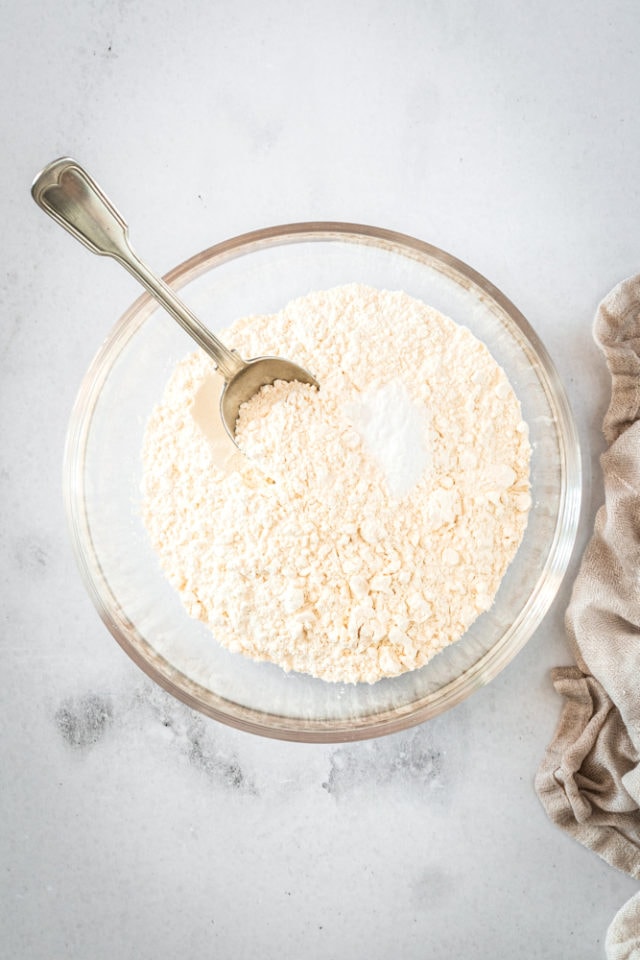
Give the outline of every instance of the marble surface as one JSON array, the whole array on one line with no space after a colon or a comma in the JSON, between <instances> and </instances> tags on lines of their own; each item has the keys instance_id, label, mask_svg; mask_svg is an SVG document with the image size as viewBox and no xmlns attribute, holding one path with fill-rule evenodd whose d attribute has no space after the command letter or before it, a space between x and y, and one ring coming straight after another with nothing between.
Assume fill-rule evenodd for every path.
<instances>
[{"instance_id":1,"label":"marble surface","mask_svg":"<svg viewBox=\"0 0 640 960\"><path fill-rule=\"evenodd\" d=\"M609 381L589 331L597 303L617 281L638 270L640 13L635 0L609 2L353 2L109 0L3 3L1 49L3 259L0 334L2 665L0 954L13 960L175 958L458 957L603 958L607 923L638 886L550 825L535 795L532 780L561 706L550 685L549 669L571 661L562 624L570 583L602 493L597 460ZM295 220L332 219L370 223L407 232L450 251L486 275L521 308L549 348L569 392L584 450L585 501L576 554L557 601L525 649L499 678L454 710L410 731L378 740L339 746L290 744L238 733L191 712L155 688L127 658L101 624L85 593L71 554L59 487L66 422L83 373L110 326L137 295L135 283L115 265L91 256L38 211L28 195L31 179L44 163L64 153L83 161L129 216L137 249L161 272L216 241L256 227Z\"/></svg>"}]
</instances>

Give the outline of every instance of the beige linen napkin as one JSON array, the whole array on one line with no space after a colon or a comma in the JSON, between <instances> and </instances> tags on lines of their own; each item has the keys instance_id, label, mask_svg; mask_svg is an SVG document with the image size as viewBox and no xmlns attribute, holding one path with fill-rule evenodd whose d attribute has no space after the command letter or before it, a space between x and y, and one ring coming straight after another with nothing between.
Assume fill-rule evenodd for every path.
<instances>
[{"instance_id":1,"label":"beige linen napkin","mask_svg":"<svg viewBox=\"0 0 640 960\"><path fill-rule=\"evenodd\" d=\"M566 698L558 728L536 776L536 791L550 818L612 865L640 880L640 275L621 282L598 307L593 333L605 356L612 379L611 401L602 426L609 447L601 458L606 501L596 515L594 534L585 551L566 615L566 629L578 665L553 670L554 687ZM607 942L608 956L621 960L640 959L640 897L634 897L613 920Z\"/></svg>"}]
</instances>

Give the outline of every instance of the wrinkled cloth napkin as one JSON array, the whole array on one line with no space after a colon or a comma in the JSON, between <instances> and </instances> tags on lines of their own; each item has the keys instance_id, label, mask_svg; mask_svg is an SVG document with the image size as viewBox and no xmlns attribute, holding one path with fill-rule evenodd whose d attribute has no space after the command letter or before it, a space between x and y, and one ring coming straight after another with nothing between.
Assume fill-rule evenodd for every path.
<instances>
[{"instance_id":1,"label":"wrinkled cloth napkin","mask_svg":"<svg viewBox=\"0 0 640 960\"><path fill-rule=\"evenodd\" d=\"M552 676L555 687L565 700L558 727L536 776L536 791L551 820L617 868L640 880L640 275L621 282L599 305L594 324L594 337L603 352L612 378L611 400L602 426L608 448L601 458L606 499L596 516L594 533L584 553L566 614L566 630L578 665L554 669ZM640 893L617 913L607 933L606 948L609 960L640 960Z\"/></svg>"}]
</instances>

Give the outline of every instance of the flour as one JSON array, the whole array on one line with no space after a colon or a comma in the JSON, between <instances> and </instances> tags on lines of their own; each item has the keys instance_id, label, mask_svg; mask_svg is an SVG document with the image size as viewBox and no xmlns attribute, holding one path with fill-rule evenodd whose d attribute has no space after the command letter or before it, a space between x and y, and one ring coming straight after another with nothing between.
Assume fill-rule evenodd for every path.
<instances>
[{"instance_id":1,"label":"flour","mask_svg":"<svg viewBox=\"0 0 640 960\"><path fill-rule=\"evenodd\" d=\"M231 475L216 468L209 443L190 412L202 384L212 374L212 362L201 352L192 353L177 367L147 427L143 452L143 518L165 574L178 591L189 614L207 623L216 640L232 651L331 681L370 682L418 668L463 634L490 605L522 538L530 505L528 432L513 390L489 351L470 332L407 294L353 284L300 297L275 315L246 317L235 322L221 337L244 356L282 355L311 370L322 384L320 390L296 382L268 386L241 408L236 437L249 460Z\"/></svg>"}]
</instances>

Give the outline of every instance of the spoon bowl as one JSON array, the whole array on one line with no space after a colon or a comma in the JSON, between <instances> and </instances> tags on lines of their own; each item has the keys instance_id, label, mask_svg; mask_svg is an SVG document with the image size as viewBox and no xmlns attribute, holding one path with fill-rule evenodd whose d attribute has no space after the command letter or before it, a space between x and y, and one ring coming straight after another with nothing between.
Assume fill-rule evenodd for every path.
<instances>
[{"instance_id":1,"label":"spoon bowl","mask_svg":"<svg viewBox=\"0 0 640 960\"><path fill-rule=\"evenodd\" d=\"M244 361L246 366L225 383L220 399L220 415L228 433L234 435L240 406L252 398L264 386L270 385L278 381L296 381L318 387L316 379L306 370L294 363L283 358L267 356Z\"/></svg>"},{"instance_id":2,"label":"spoon bowl","mask_svg":"<svg viewBox=\"0 0 640 960\"><path fill-rule=\"evenodd\" d=\"M204 326L161 278L157 277L135 253L129 243L127 223L90 175L73 159L65 157L51 162L35 177L31 190L35 202L50 216L94 253L111 257L124 266L215 362L218 372L225 382L220 397L219 412L224 428L235 444L235 430L240 406L249 400L264 386L279 381L299 381L318 388L319 384L312 374L291 361L276 357L263 357L245 360L228 348Z\"/></svg>"}]
</instances>

